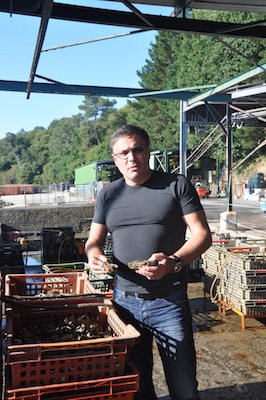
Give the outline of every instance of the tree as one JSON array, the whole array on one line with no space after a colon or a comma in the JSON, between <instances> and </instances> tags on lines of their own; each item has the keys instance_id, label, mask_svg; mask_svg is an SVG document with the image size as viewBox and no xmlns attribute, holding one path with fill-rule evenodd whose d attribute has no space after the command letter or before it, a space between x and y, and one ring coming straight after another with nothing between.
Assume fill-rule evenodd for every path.
<instances>
[{"instance_id":1,"label":"tree","mask_svg":"<svg viewBox=\"0 0 266 400\"><path fill-rule=\"evenodd\" d=\"M91 122L89 125L90 145L100 144L104 137L104 130L102 129L101 122L102 119L106 119L113 110L113 108L117 101L103 98L99 96L94 96L86 95L82 105L78 106L80 110L84 111L86 118Z\"/></svg>"},{"instance_id":2,"label":"tree","mask_svg":"<svg viewBox=\"0 0 266 400\"><path fill-rule=\"evenodd\" d=\"M179 100L147 99L130 100L126 106L118 110L114 108L116 101L96 96L86 95L80 107L80 113L71 117L52 121L48 129L37 127L28 133L21 129L17 134L9 133L0 142L0 183L45 183L73 181L76 167L89 162L111 158L109 140L113 132L120 126L127 123L139 125L148 131L151 137L151 150L161 150L179 147ZM149 50L149 56L140 71L137 71L141 87L150 90L168 90L183 88L194 90L194 86L222 83L266 61L266 42L243 39L235 39L197 35L177 34L169 32L159 32ZM257 143L265 138L264 130L246 127L233 130L234 140L234 161L241 159L256 147ZM229 22L248 23L264 18L262 14L193 10L186 18ZM208 151L207 156L222 163L225 157L225 134ZM186 136L189 152L197 148L208 134L208 128L203 135L192 133ZM251 83L248 78L245 83ZM176 164L177 160L171 160ZM261 73L260 78L265 76Z\"/></svg>"},{"instance_id":3,"label":"tree","mask_svg":"<svg viewBox=\"0 0 266 400\"><path fill-rule=\"evenodd\" d=\"M141 86L153 90L166 90L180 88L187 88L195 91L194 86L212 84L216 85L232 78L237 75L247 71L262 62L265 55L265 43L261 41L253 41L246 39L237 39L213 37L204 35L177 35L170 32L160 32L156 37L156 42L151 47L149 54L150 58L138 73ZM152 136L152 140L158 143L158 138L162 137L165 147L173 147L178 143L179 121L179 101L147 100L137 100L132 106L133 112L130 118L134 121L139 121L148 129ZM186 17L197 19L230 22L241 22L246 23L255 21L262 18L261 14L229 12L215 12L195 10ZM197 147L199 143L204 137L199 138L192 134L189 138L189 145L192 150ZM236 157L241 154L236 151ZM220 139L220 144L224 143Z\"/></svg>"}]
</instances>

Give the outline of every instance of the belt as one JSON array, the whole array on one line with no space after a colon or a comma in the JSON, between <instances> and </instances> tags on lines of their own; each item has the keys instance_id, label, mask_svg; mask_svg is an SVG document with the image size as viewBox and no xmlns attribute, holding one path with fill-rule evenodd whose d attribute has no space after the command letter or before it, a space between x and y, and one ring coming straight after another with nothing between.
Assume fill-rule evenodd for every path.
<instances>
[{"instance_id":1,"label":"belt","mask_svg":"<svg viewBox=\"0 0 266 400\"><path fill-rule=\"evenodd\" d=\"M133 292L127 292L126 290L125 294L126 296L130 296L145 300L154 300L162 296L151 294L141 294Z\"/></svg>"}]
</instances>

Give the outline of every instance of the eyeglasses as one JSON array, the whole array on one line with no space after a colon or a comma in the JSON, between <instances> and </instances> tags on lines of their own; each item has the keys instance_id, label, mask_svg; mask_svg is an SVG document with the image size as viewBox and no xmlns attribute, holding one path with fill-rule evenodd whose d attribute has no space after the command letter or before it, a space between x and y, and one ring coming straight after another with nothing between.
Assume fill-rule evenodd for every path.
<instances>
[{"instance_id":1,"label":"eyeglasses","mask_svg":"<svg viewBox=\"0 0 266 400\"><path fill-rule=\"evenodd\" d=\"M128 159L130 151L131 152L132 152L134 156L135 156L139 155L143 153L147 147L150 147L147 145L143 146L138 146L124 150L118 153L114 154L113 155L124 160Z\"/></svg>"}]
</instances>

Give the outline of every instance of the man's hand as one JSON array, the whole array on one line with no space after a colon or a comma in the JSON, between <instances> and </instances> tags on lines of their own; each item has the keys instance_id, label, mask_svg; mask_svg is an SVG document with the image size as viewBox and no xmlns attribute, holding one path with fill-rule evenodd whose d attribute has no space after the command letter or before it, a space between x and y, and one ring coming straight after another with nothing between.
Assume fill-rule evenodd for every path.
<instances>
[{"instance_id":1,"label":"man's hand","mask_svg":"<svg viewBox=\"0 0 266 400\"><path fill-rule=\"evenodd\" d=\"M105 267L105 263L108 261L107 257L103 254L99 254L97 255L92 255L90 256L88 264L90 269L93 273L99 274L103 274L107 273L107 271Z\"/></svg>"},{"instance_id":2,"label":"man's hand","mask_svg":"<svg viewBox=\"0 0 266 400\"><path fill-rule=\"evenodd\" d=\"M146 277L147 279L152 280L159 280L169 273L172 272L173 268L173 260L163 253L154 253L149 259L148 261L153 261L154 265L148 265L148 263L140 268L136 270L136 273Z\"/></svg>"}]
</instances>

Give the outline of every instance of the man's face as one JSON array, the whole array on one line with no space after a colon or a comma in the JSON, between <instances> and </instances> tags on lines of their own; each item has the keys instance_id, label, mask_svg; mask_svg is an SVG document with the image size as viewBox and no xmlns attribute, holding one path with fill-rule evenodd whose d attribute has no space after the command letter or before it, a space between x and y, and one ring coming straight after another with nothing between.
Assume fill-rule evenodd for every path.
<instances>
[{"instance_id":1,"label":"man's face","mask_svg":"<svg viewBox=\"0 0 266 400\"><path fill-rule=\"evenodd\" d=\"M124 177L127 184L131 186L139 185L147 181L151 175L151 171L149 165L150 150L144 141L136 136L123 136L116 141L113 147L113 158L116 165Z\"/></svg>"}]
</instances>

